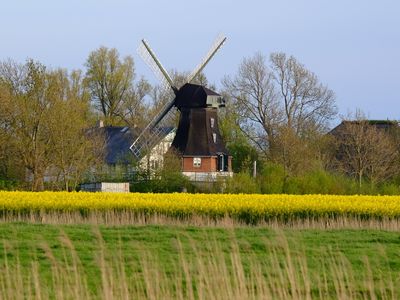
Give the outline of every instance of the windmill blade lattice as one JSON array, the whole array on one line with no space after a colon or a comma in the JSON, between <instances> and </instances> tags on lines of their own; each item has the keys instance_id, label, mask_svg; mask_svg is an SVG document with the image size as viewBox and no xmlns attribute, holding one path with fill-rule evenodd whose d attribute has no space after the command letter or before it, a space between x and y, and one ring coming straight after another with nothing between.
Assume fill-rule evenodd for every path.
<instances>
[{"instance_id":1,"label":"windmill blade lattice","mask_svg":"<svg viewBox=\"0 0 400 300\"><path fill-rule=\"evenodd\" d=\"M177 109L175 107L171 107L171 103L166 103L159 113L153 119L153 121L148 124L131 146L130 149L134 155L138 158L140 158L149 153L151 149L159 143L175 126L175 122L177 113Z\"/></svg>"},{"instance_id":2,"label":"windmill blade lattice","mask_svg":"<svg viewBox=\"0 0 400 300\"><path fill-rule=\"evenodd\" d=\"M166 95L170 100L161 109L139 135L137 139L133 143L130 148L134 155L138 158L142 157L152 149L156 145L168 134L167 130L175 126L174 121L176 117L176 108L173 107L176 89L173 85L172 80L168 73L157 58L155 54L146 41L143 38L142 42L138 48L138 52L141 57L161 82L161 95Z\"/></svg>"},{"instance_id":3,"label":"windmill blade lattice","mask_svg":"<svg viewBox=\"0 0 400 300\"><path fill-rule=\"evenodd\" d=\"M161 83L161 86L163 90L174 89L173 81L168 73L162 65L155 55L155 54L146 41L143 39L138 48L137 51L140 56L143 60L149 67L150 68Z\"/></svg>"},{"instance_id":4,"label":"windmill blade lattice","mask_svg":"<svg viewBox=\"0 0 400 300\"><path fill-rule=\"evenodd\" d=\"M209 51L196 68L191 72L186 81L188 83L190 83L204 68L216 53L223 45L226 41L226 37L222 35L219 35L215 40L211 47Z\"/></svg>"}]
</instances>

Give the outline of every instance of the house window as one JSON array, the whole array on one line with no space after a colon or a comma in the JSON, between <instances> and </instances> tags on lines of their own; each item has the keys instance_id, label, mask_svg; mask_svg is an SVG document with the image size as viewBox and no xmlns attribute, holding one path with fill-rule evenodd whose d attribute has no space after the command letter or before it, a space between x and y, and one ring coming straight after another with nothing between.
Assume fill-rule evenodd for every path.
<instances>
[{"instance_id":1,"label":"house window","mask_svg":"<svg viewBox=\"0 0 400 300\"><path fill-rule=\"evenodd\" d=\"M214 118L210 118L210 125L212 129L214 126L214 122L215 122Z\"/></svg>"},{"instance_id":2,"label":"house window","mask_svg":"<svg viewBox=\"0 0 400 300\"><path fill-rule=\"evenodd\" d=\"M216 139L217 139L216 133L213 133L213 139L214 143L216 143Z\"/></svg>"},{"instance_id":3,"label":"house window","mask_svg":"<svg viewBox=\"0 0 400 300\"><path fill-rule=\"evenodd\" d=\"M197 157L194 157L193 160L193 166L196 167L200 167L201 165L201 158Z\"/></svg>"}]
</instances>

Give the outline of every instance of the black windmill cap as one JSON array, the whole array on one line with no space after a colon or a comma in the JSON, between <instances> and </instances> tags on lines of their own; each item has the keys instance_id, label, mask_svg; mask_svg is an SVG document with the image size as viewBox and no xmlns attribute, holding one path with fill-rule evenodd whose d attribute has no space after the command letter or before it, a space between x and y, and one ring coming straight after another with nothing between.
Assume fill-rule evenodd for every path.
<instances>
[{"instance_id":1,"label":"black windmill cap","mask_svg":"<svg viewBox=\"0 0 400 300\"><path fill-rule=\"evenodd\" d=\"M178 109L183 108L194 108L207 107L207 96L219 96L221 95L201 85L187 83L181 87L177 93L175 103L175 105Z\"/></svg>"}]
</instances>

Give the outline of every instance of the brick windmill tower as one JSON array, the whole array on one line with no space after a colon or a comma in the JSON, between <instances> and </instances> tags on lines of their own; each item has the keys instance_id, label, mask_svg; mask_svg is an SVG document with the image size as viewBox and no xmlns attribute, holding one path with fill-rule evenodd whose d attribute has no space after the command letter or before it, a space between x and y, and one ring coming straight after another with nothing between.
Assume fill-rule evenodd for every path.
<instances>
[{"instance_id":1,"label":"brick windmill tower","mask_svg":"<svg viewBox=\"0 0 400 300\"><path fill-rule=\"evenodd\" d=\"M181 160L182 173L195 181L213 181L219 176L231 176L231 158L220 135L218 124L218 109L225 106L225 102L221 95L201 85L191 83L226 41L226 37L219 37L215 42L203 60L188 77L185 84L179 88L174 85L171 78L144 39L138 49L142 57L149 65L161 81L165 91L170 94L170 99L154 118L139 135L130 148L134 155L139 159L150 149L162 139L166 126L174 125L177 112L179 114L179 122L176 130L176 134L171 146L171 150L178 154Z\"/></svg>"}]
</instances>

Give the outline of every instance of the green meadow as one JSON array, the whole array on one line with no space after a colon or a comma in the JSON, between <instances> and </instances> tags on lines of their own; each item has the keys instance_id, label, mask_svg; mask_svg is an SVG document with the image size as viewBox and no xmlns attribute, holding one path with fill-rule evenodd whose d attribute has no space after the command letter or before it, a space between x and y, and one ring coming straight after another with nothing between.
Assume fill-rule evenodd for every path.
<instances>
[{"instance_id":1,"label":"green meadow","mask_svg":"<svg viewBox=\"0 0 400 300\"><path fill-rule=\"evenodd\" d=\"M399 231L350 229L305 229L297 228L275 229L263 227L231 226L148 225L136 226L68 225L52 225L21 223L0 223L0 238L2 249L0 256L0 298L5 299L136 299L140 298L157 299L308 299L314 298L331 299L375 299L392 299L400 297L400 235Z\"/></svg>"}]
</instances>

